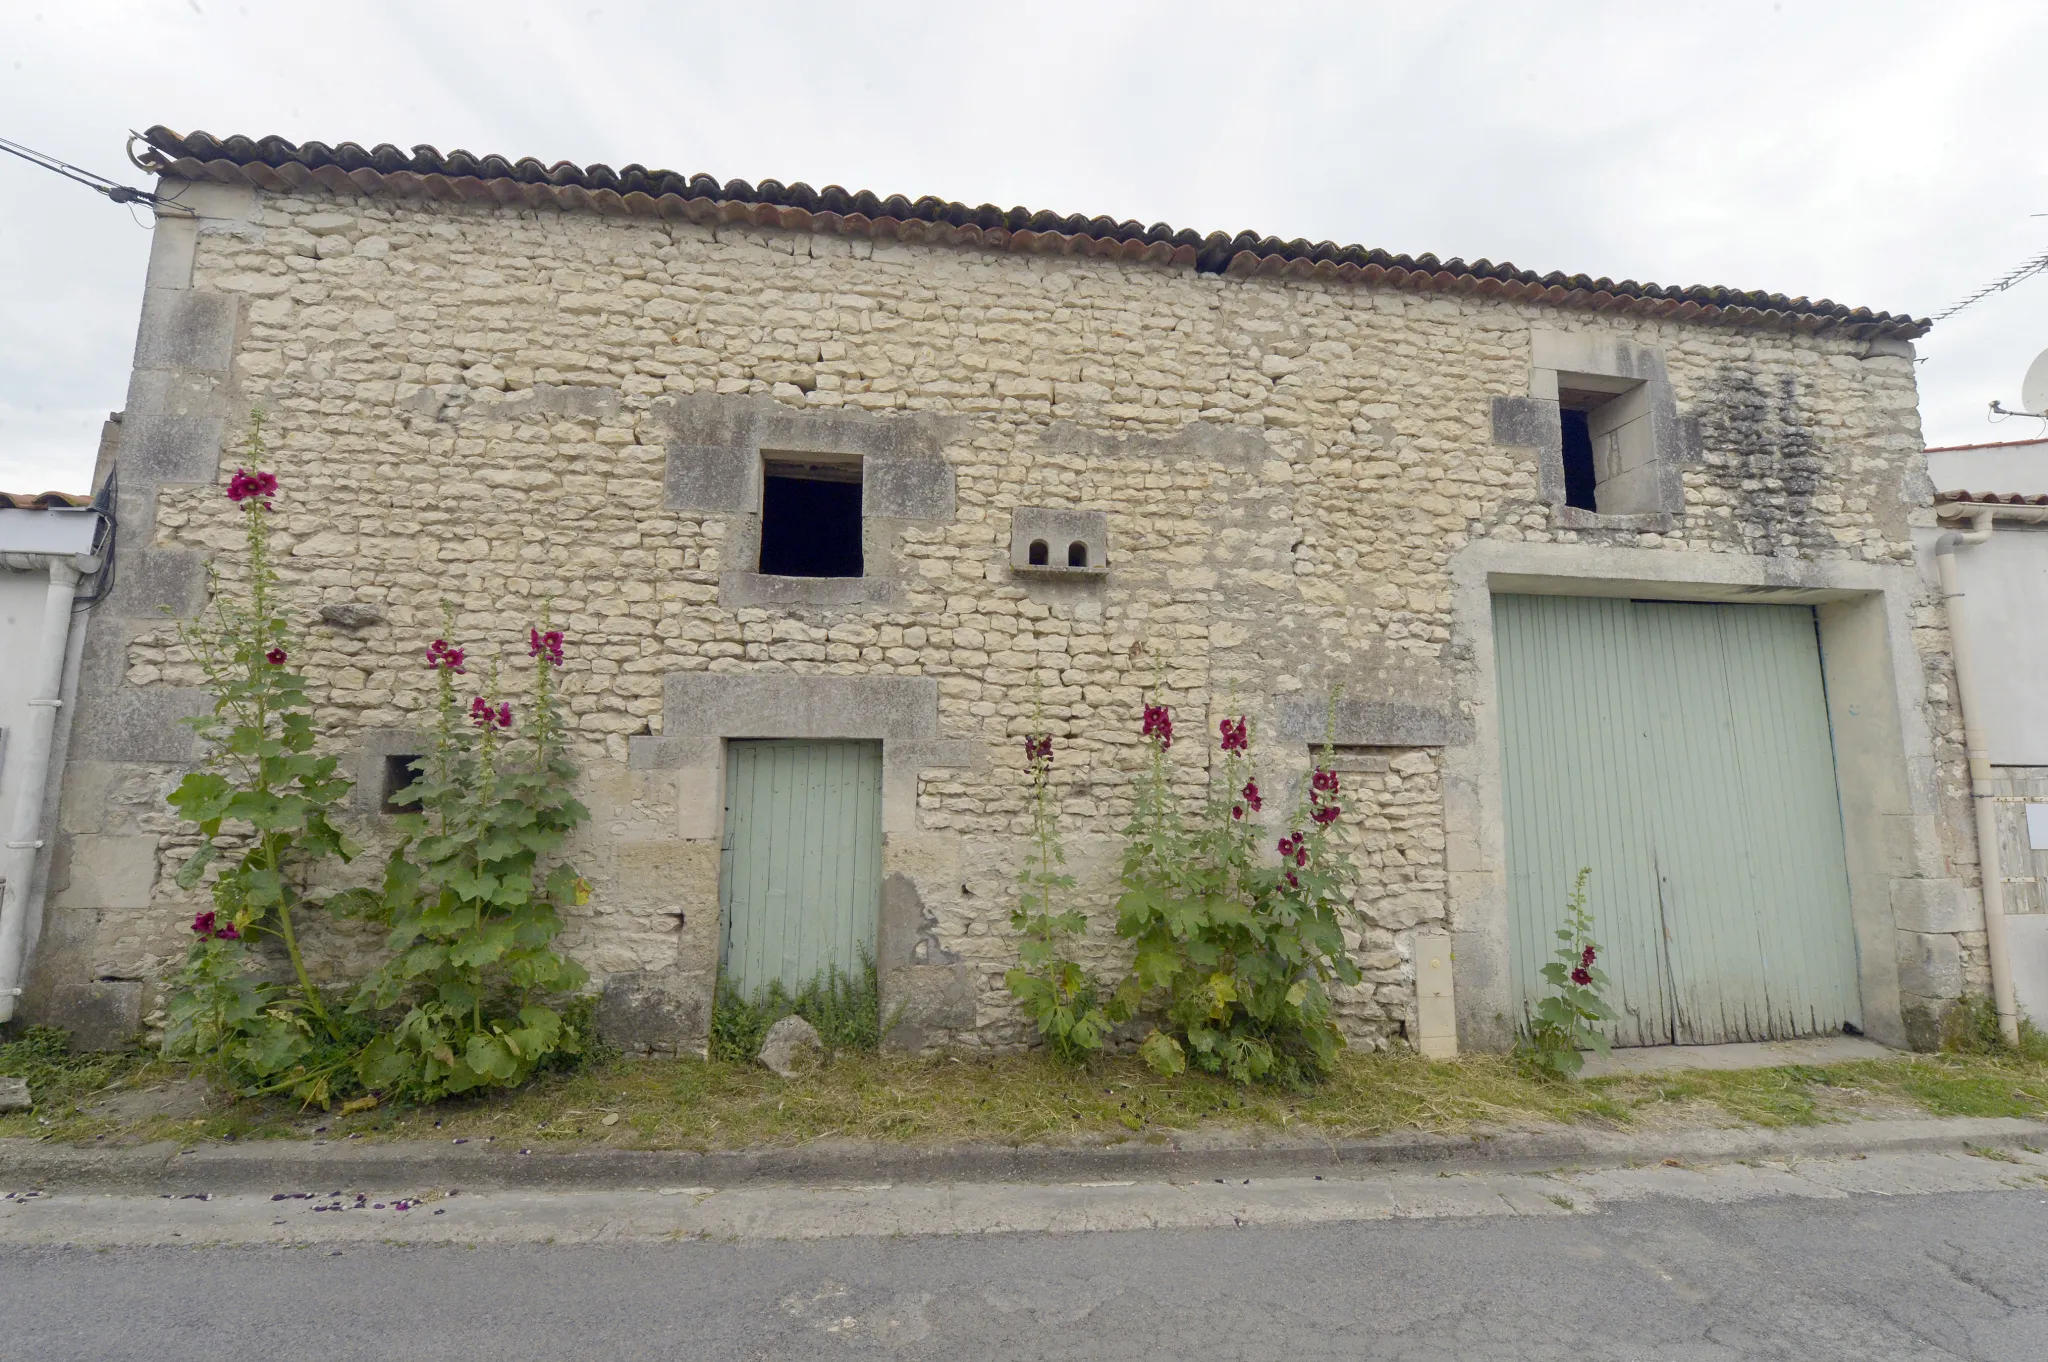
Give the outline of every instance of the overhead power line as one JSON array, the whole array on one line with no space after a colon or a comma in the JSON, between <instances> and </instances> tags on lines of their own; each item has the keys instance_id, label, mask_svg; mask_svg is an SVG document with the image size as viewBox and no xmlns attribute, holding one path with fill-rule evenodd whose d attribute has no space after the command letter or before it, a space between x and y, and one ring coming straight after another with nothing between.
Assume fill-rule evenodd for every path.
<instances>
[{"instance_id":1,"label":"overhead power line","mask_svg":"<svg viewBox=\"0 0 2048 1362\"><path fill-rule=\"evenodd\" d=\"M122 184L4 138L0 138L0 148L37 166L84 185L114 202L121 204L144 203L159 211L194 216L192 210L149 191Z\"/></svg>"}]
</instances>

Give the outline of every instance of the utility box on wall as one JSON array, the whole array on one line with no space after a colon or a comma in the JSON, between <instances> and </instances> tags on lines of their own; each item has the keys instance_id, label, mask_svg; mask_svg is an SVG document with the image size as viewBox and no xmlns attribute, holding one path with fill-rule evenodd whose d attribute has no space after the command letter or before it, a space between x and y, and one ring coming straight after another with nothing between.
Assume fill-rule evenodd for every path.
<instances>
[{"instance_id":1,"label":"utility box on wall","mask_svg":"<svg viewBox=\"0 0 2048 1362\"><path fill-rule=\"evenodd\" d=\"M1013 511L1010 559L1013 570L1035 575L1088 577L1107 575L1107 515L1103 512L1020 507Z\"/></svg>"}]
</instances>

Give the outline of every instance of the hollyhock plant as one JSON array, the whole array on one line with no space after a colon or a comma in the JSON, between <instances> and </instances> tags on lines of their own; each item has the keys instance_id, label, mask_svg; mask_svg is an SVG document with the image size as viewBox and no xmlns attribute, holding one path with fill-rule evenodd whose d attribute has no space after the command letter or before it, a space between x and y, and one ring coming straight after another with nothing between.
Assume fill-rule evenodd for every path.
<instances>
[{"instance_id":1,"label":"hollyhock plant","mask_svg":"<svg viewBox=\"0 0 2048 1362\"><path fill-rule=\"evenodd\" d=\"M1598 1024L1615 1020L1617 1015L1602 997L1608 978L1597 966L1598 946L1592 939L1593 917L1587 906L1586 885L1591 868L1580 868L1565 905L1564 924L1553 932L1560 943L1553 958L1539 970L1551 990L1529 1010L1518 1051L1546 1076L1566 1078L1576 1075L1583 1066L1583 1050L1592 1049L1605 1054L1610 1043Z\"/></svg>"},{"instance_id":2,"label":"hollyhock plant","mask_svg":"<svg viewBox=\"0 0 2048 1362\"><path fill-rule=\"evenodd\" d=\"M199 834L197 849L178 871L177 886L188 893L205 885L214 907L196 917L186 959L166 990L164 1054L212 1066L221 1080L244 1094L289 1092L301 1101L325 1103L336 1067L348 1062L350 1026L330 1010L306 963L297 932L304 913L332 902L314 889L326 879L320 863L351 858L355 849L333 821L352 793L336 756L322 754L306 679L284 666L293 644L269 543L278 478L260 466L266 454L260 414L252 414L244 464L230 478L225 494L242 512L242 574L232 587L214 575L207 610L178 630L212 697L211 712L188 721L204 743L205 756L166 799ZM258 968L248 947L275 945L290 973L279 979Z\"/></svg>"},{"instance_id":3,"label":"hollyhock plant","mask_svg":"<svg viewBox=\"0 0 2048 1362\"><path fill-rule=\"evenodd\" d=\"M1114 1023L1128 1017L1112 1000L1105 1001L1096 980L1071 956L1068 942L1085 934L1088 919L1082 911L1060 903L1076 882L1065 870L1065 856L1057 830L1058 806L1050 784L1054 739L1042 731L1042 705L1034 698L1034 731L1025 737L1025 752L1030 782L1031 848L1019 876L1020 896L1011 916L1011 926L1022 934L1018 967L1005 972L1005 985L1034 1022L1052 1055L1066 1063L1083 1063L1103 1046Z\"/></svg>"},{"instance_id":4,"label":"hollyhock plant","mask_svg":"<svg viewBox=\"0 0 2048 1362\"><path fill-rule=\"evenodd\" d=\"M556 686L564 639L544 618L528 639L533 672L522 721L515 732L513 706L499 696L496 666L491 667L485 693L463 701L456 686L464 651L439 638L427 650L435 675L438 721L434 750L419 762L409 810L393 820L402 838L388 859L383 889L371 892L362 912L388 925L390 956L361 986L352 1009L400 1016L363 1050L356 1070L363 1086L422 1100L486 1088L517 1086L553 1054L579 1052L586 1036L563 1004L588 978L581 966L555 949L564 907L587 902L591 886L560 855L569 835L589 814L572 793L578 770L568 757Z\"/></svg>"},{"instance_id":5,"label":"hollyhock plant","mask_svg":"<svg viewBox=\"0 0 2048 1362\"><path fill-rule=\"evenodd\" d=\"M1294 817L1310 828L1268 842L1255 817L1264 803L1252 766L1253 725L1238 714L1218 721L1220 761L1212 764L1205 818L1191 826L1183 822L1166 755L1172 717L1162 704L1144 706L1143 735L1153 740L1148 776L1140 782L1126 839L1117 931L1136 945L1133 972L1116 994L1123 1007L1154 1009L1158 1024L1140 1045L1141 1056L1158 1072L1176 1073L1190 1065L1244 1082L1270 1082L1299 1087L1327 1074L1342 1043L1327 988L1360 979L1339 929L1347 867L1323 836L1336 815L1317 820L1306 798ZM1315 793L1314 809L1333 808L1327 781Z\"/></svg>"}]
</instances>

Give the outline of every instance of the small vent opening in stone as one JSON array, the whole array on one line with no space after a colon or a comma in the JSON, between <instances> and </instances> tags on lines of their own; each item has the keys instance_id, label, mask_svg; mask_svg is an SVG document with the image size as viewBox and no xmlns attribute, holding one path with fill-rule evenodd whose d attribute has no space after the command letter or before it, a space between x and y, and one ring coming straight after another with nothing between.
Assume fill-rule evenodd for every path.
<instances>
[{"instance_id":1,"label":"small vent opening in stone","mask_svg":"<svg viewBox=\"0 0 2048 1362\"><path fill-rule=\"evenodd\" d=\"M396 754L384 756L381 789L381 809L388 814L415 812L420 808L420 801L403 793L417 780L417 770L424 760L420 754Z\"/></svg>"},{"instance_id":2,"label":"small vent opening in stone","mask_svg":"<svg viewBox=\"0 0 2048 1362\"><path fill-rule=\"evenodd\" d=\"M761 527L760 572L769 575L809 577L862 577L864 570L862 543L862 465L857 461L769 460L765 463Z\"/></svg>"},{"instance_id":3,"label":"small vent opening in stone","mask_svg":"<svg viewBox=\"0 0 2048 1362\"><path fill-rule=\"evenodd\" d=\"M1089 567L1087 546L1084 542L1075 541L1069 544L1067 557L1068 567Z\"/></svg>"},{"instance_id":4,"label":"small vent opening in stone","mask_svg":"<svg viewBox=\"0 0 2048 1362\"><path fill-rule=\"evenodd\" d=\"M1028 561L1030 566L1049 566L1049 546L1045 540L1035 540L1029 545L1028 554Z\"/></svg>"}]
</instances>

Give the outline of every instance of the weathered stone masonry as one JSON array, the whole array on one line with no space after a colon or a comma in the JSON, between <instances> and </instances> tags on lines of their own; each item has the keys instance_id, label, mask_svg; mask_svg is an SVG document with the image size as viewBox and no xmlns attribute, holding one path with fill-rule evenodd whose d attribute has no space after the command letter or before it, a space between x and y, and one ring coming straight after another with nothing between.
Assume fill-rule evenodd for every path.
<instances>
[{"instance_id":1,"label":"weathered stone masonry","mask_svg":"<svg viewBox=\"0 0 2048 1362\"><path fill-rule=\"evenodd\" d=\"M160 223L128 407L106 468L120 475L120 585L91 621L78 687L33 1006L118 1028L148 1016L194 906L171 878L191 844L161 800L194 752L176 717L195 708L197 677L166 622L203 604L207 563L234 589L238 527L218 488L252 408L264 411L282 484L276 538L330 740L374 791L384 754L416 750L432 692L419 652L453 602L463 643L514 658L545 600L571 639L565 685L594 821L574 853L596 890L566 942L605 987L605 1024L630 1044L664 1050L700 1044L716 961L723 740L743 736L881 737L885 755L882 963L905 1043L1014 1044L1028 1034L1000 982L1016 954L1007 919L1026 820L1020 739L1038 702L1058 740L1059 804L1099 957L1115 956L1106 910L1134 770L1139 697L1158 679L1188 731L1240 709L1256 717L1269 788L1299 780L1333 712L1359 883L1352 932L1368 981L1343 1001L1347 1027L1368 1045L1418 1033L1413 958L1419 931L1455 942L1460 1040L1481 1047L1505 1040L1497 791L1489 791L1490 583L1660 580L1720 599L1869 600L1868 687L1890 716L1868 846L1882 921L1858 906L1873 1034L1898 1036L1901 1012L1982 984L1982 922L1968 919L1974 858L1940 608L1914 576L1908 527L1928 523L1909 344L1837 333L1682 321L1341 280L1205 273L1180 265L544 206L206 182L179 186L199 220ZM867 576L806 581L753 572L762 451L863 455ZM1576 374L1646 380L1638 510L1600 517L1562 505L1556 385ZM1013 559L1013 513L1040 509L1100 516L1107 571L1036 574ZM315 956L360 969L376 942L328 925ZM1190 790L1203 780L1204 743L1173 749ZM359 816L373 845L384 821L366 792Z\"/></svg>"}]
</instances>

